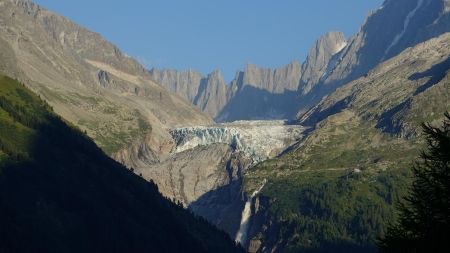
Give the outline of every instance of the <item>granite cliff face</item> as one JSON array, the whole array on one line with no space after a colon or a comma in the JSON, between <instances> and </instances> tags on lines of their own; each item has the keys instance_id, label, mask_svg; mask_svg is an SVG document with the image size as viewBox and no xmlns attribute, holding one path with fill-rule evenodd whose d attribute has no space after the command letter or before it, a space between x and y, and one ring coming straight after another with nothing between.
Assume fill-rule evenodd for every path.
<instances>
[{"instance_id":1,"label":"granite cliff face","mask_svg":"<svg viewBox=\"0 0 450 253\"><path fill-rule=\"evenodd\" d=\"M296 61L294 61L283 67L275 69L266 68L262 68L257 66L253 64L248 64L243 72L238 74L238 77L242 76L242 78L238 78L234 80L236 84L237 92L241 91L246 86L250 86L258 89L267 91L270 93L281 94L287 91L294 91L297 89L300 77L302 75L301 70L301 65Z\"/></svg>"},{"instance_id":2,"label":"granite cliff face","mask_svg":"<svg viewBox=\"0 0 450 253\"><path fill-rule=\"evenodd\" d=\"M200 84L199 90L196 96L194 101L194 105L197 105L201 110L205 112L212 117L216 117L225 105L227 101L226 92L226 87L225 82L220 72L221 71L214 71L204 78Z\"/></svg>"},{"instance_id":3,"label":"granite cliff face","mask_svg":"<svg viewBox=\"0 0 450 253\"><path fill-rule=\"evenodd\" d=\"M283 67L273 69L259 67L253 64L247 64L243 71L237 71L235 78L227 86L218 70L201 79L199 73L190 71L182 72L171 70L159 70L153 69L149 71L152 78L164 87L182 96L220 122L251 119L274 119L293 118L300 104L298 100L298 91L302 94L308 93L312 88L325 73L332 58L347 44L343 34L339 32L330 32L321 37L310 50L306 61L302 65L295 60Z\"/></svg>"},{"instance_id":4,"label":"granite cliff face","mask_svg":"<svg viewBox=\"0 0 450 253\"><path fill-rule=\"evenodd\" d=\"M450 27L449 0L387 0L383 6L369 15L358 33L346 40L341 32L330 32L319 38L309 51L307 58L302 65L295 61L284 67L275 69L263 68L250 64L242 71L238 71L235 78L226 88L226 93L222 88L217 94L218 103L214 99L204 100L201 108L218 121L227 121L257 119L272 119L293 118L298 113L302 113L340 86L367 74L372 68L398 54L407 48L449 31ZM164 87L175 87L174 82L160 81ZM189 85L193 87L199 87L198 82ZM215 109L211 115L209 106ZM192 95L180 94L188 98Z\"/></svg>"},{"instance_id":5,"label":"granite cliff face","mask_svg":"<svg viewBox=\"0 0 450 253\"><path fill-rule=\"evenodd\" d=\"M199 92L199 88L203 78L201 73L191 70L183 72L179 72L175 70L168 69L164 70L158 70L153 68L149 72L150 77L157 83L162 85L167 89L177 94L182 97L186 98L189 102L194 103L195 100Z\"/></svg>"},{"instance_id":6,"label":"granite cliff face","mask_svg":"<svg viewBox=\"0 0 450 253\"><path fill-rule=\"evenodd\" d=\"M183 72L179 72L175 70L158 70L154 68L148 72L153 80L165 88L176 93L212 117L216 117L227 102L227 94L225 82L220 72L221 71L215 71L204 77L198 72L190 70Z\"/></svg>"},{"instance_id":7,"label":"granite cliff face","mask_svg":"<svg viewBox=\"0 0 450 253\"><path fill-rule=\"evenodd\" d=\"M300 94L306 94L310 92L313 86L319 82L322 77L326 75L329 70L333 68L336 63L336 59L332 58L343 49L347 44L346 40L343 33L339 32L330 32L325 35L316 41L315 45L310 49L306 60L302 67L302 74L300 84L298 90Z\"/></svg>"},{"instance_id":8,"label":"granite cliff face","mask_svg":"<svg viewBox=\"0 0 450 253\"><path fill-rule=\"evenodd\" d=\"M359 32L350 39L348 44L341 52L338 57L338 62L329 74L321 80L324 84L338 85L352 80L366 74L371 69L380 63L397 55L407 48L418 44L446 32L450 32L450 15L448 11L449 0L389 0L384 3L382 7L370 14L361 28Z\"/></svg>"}]
</instances>

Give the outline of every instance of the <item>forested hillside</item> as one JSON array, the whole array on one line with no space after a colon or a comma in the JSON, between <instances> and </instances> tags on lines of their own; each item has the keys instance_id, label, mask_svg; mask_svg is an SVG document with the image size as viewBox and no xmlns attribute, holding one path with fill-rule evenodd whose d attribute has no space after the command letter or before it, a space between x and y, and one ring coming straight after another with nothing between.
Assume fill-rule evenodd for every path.
<instances>
[{"instance_id":1,"label":"forested hillside","mask_svg":"<svg viewBox=\"0 0 450 253\"><path fill-rule=\"evenodd\" d=\"M18 82L5 76L0 77L0 252L205 252L244 252L234 244L225 233L220 232L204 221L194 217L187 211L162 197L155 184L146 181L108 157L84 134L52 112L52 108Z\"/></svg>"}]
</instances>

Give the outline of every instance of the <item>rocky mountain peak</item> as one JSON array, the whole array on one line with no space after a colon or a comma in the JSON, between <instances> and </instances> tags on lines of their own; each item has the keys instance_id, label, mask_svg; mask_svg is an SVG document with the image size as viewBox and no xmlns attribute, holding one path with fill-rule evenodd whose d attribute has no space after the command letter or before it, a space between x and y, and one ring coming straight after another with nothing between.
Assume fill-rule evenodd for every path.
<instances>
[{"instance_id":1,"label":"rocky mountain peak","mask_svg":"<svg viewBox=\"0 0 450 253\"><path fill-rule=\"evenodd\" d=\"M371 11L357 34L347 40L342 32L329 32L320 37L309 50L306 60L303 64L293 61L285 66L277 68L260 67L252 63L247 64L243 70L237 71L235 77L227 87L224 93L213 79L223 79L216 73L214 77L210 76L195 79L188 82L189 91L185 89L178 90L174 84L181 81L168 82L160 78L158 83L178 93L201 108L215 108L208 114L218 121L227 121L247 119L276 119L294 117L298 111L303 112L340 86L366 74L377 65L410 47L446 32L450 31L450 0L386 0L381 8ZM215 91L219 101L213 100L211 96L206 96L205 90ZM209 85L217 86L205 89ZM296 110L295 114L290 110Z\"/></svg>"},{"instance_id":2,"label":"rocky mountain peak","mask_svg":"<svg viewBox=\"0 0 450 253\"><path fill-rule=\"evenodd\" d=\"M222 75L220 70L217 69L208 74L208 78L214 78L223 79Z\"/></svg>"},{"instance_id":3,"label":"rocky mountain peak","mask_svg":"<svg viewBox=\"0 0 450 253\"><path fill-rule=\"evenodd\" d=\"M450 31L450 16L448 12L449 0L386 0L382 7L369 15L358 33L350 39L349 44L342 52L339 58L339 63L323 83L338 85L355 79L365 74L371 69L380 63L397 55L407 48L418 44L446 32Z\"/></svg>"},{"instance_id":4,"label":"rocky mountain peak","mask_svg":"<svg viewBox=\"0 0 450 253\"><path fill-rule=\"evenodd\" d=\"M314 45L310 49L306 60L302 67L303 74L301 80L299 88L301 93L304 94L309 92L314 84L318 83L320 79L324 76L329 68L330 63L333 64L331 60L333 56L341 51L347 44L344 34L341 32L328 32L317 40Z\"/></svg>"},{"instance_id":5,"label":"rocky mountain peak","mask_svg":"<svg viewBox=\"0 0 450 253\"><path fill-rule=\"evenodd\" d=\"M197 95L201 80L203 77L200 73L194 70L190 69L186 71L178 71L173 69L169 69L159 70L153 67L149 72L151 78L157 83L169 90L175 93L193 103Z\"/></svg>"},{"instance_id":6,"label":"rocky mountain peak","mask_svg":"<svg viewBox=\"0 0 450 253\"><path fill-rule=\"evenodd\" d=\"M15 5L19 8L19 10L23 11L23 13L28 15L31 16L36 17L37 15L41 10L41 9L38 5L34 3L30 0L11 0L7 1L10 2ZM0 0L0 7L7 2L6 0L2 0L1 2ZM14 13L11 15L13 16L16 14Z\"/></svg>"},{"instance_id":7,"label":"rocky mountain peak","mask_svg":"<svg viewBox=\"0 0 450 253\"><path fill-rule=\"evenodd\" d=\"M297 89L301 74L301 67L300 63L296 61L291 61L288 65L278 68L273 69L271 68L263 68L251 63L247 64L242 74L242 79L241 76L237 74L237 78L242 80L237 80L236 79L237 83L242 83L238 87L242 87L248 85L260 90L266 91L277 94L282 93L288 90L292 91Z\"/></svg>"},{"instance_id":8,"label":"rocky mountain peak","mask_svg":"<svg viewBox=\"0 0 450 253\"><path fill-rule=\"evenodd\" d=\"M217 116L220 111L225 105L227 101L226 95L227 91L226 85L223 76L219 70L215 70L211 73L208 76L202 79L198 91L197 95L193 103L198 106L205 112L213 117Z\"/></svg>"},{"instance_id":9,"label":"rocky mountain peak","mask_svg":"<svg viewBox=\"0 0 450 253\"><path fill-rule=\"evenodd\" d=\"M342 50L347 44L347 42L343 33L341 32L335 31L337 32L329 32L324 35L317 40L314 47L315 47L316 51L316 52L325 51L330 53L331 54L335 54ZM314 49L311 49L310 51L310 52Z\"/></svg>"}]
</instances>

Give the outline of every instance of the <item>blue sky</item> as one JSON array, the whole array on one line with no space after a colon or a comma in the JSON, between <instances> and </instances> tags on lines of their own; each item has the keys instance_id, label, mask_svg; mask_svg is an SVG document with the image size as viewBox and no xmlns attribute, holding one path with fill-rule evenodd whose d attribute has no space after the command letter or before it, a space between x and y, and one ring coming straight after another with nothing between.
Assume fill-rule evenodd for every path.
<instances>
[{"instance_id":1,"label":"blue sky","mask_svg":"<svg viewBox=\"0 0 450 253\"><path fill-rule=\"evenodd\" d=\"M205 74L217 69L221 70L228 82L232 79L236 70L242 69L247 62L266 67L280 67L295 59L303 62L309 48L318 37L328 31L343 31L347 38L357 32L368 12L381 6L383 0L125 0L80 0L72 1L50 0L34 0L38 4L62 15L89 29L99 33L118 46L127 54L136 58L148 67L173 68L180 70L195 69Z\"/></svg>"}]
</instances>

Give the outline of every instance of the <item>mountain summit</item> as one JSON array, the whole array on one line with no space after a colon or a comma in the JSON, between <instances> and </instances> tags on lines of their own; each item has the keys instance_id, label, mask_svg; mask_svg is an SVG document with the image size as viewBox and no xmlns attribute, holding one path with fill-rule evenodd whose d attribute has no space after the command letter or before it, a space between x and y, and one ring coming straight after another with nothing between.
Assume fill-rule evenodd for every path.
<instances>
[{"instance_id":1,"label":"mountain summit","mask_svg":"<svg viewBox=\"0 0 450 253\"><path fill-rule=\"evenodd\" d=\"M284 67L273 69L259 67L249 63L243 71L238 71L234 79L226 88L226 94L222 92L216 94L221 102L219 107L214 100L205 101L217 109L211 113L207 104L200 107L218 121L227 121L253 119L271 119L294 118L298 112L302 113L319 101L322 97L329 94L340 86L362 76L379 64L397 55L407 48L450 31L450 4L448 0L387 0L379 9L372 12L366 19L359 32L347 40L341 32L330 32L318 39L310 49L304 64L294 61ZM174 87L183 86L178 80L157 78L159 70L152 69L156 82L170 90L175 91ZM189 94L181 91L177 94L189 99L195 91L199 92L199 80L192 79L185 86L192 87Z\"/></svg>"}]
</instances>

